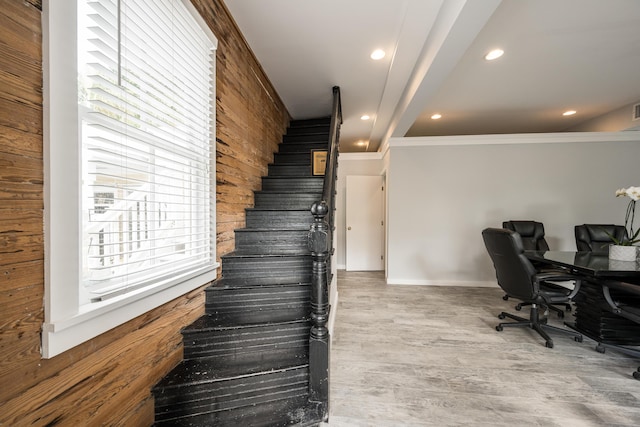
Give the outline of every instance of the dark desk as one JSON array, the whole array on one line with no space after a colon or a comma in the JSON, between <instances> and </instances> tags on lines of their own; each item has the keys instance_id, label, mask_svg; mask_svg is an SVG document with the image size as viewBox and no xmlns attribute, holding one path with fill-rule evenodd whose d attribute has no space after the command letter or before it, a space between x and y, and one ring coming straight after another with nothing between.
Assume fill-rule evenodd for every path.
<instances>
[{"instance_id":1,"label":"dark desk","mask_svg":"<svg viewBox=\"0 0 640 427\"><path fill-rule=\"evenodd\" d=\"M552 265L565 268L576 274L584 276L588 278L603 279L615 279L629 281L640 281L640 265L634 261L624 261L610 260L607 254L601 254L590 252L558 251L526 251L525 253L528 258L533 261Z\"/></svg>"},{"instance_id":2,"label":"dark desk","mask_svg":"<svg viewBox=\"0 0 640 427\"><path fill-rule=\"evenodd\" d=\"M576 307L575 316L575 324L566 324L601 344L620 345L640 345L640 325L611 312L603 294L601 280L618 280L640 285L640 265L633 261L623 261L609 260L608 255L589 252L547 251L526 251L526 256L533 261L567 269L574 274L583 278L579 292L574 299ZM640 298L625 294L620 298L625 298L634 304L640 304ZM599 344L599 351L605 348Z\"/></svg>"}]
</instances>

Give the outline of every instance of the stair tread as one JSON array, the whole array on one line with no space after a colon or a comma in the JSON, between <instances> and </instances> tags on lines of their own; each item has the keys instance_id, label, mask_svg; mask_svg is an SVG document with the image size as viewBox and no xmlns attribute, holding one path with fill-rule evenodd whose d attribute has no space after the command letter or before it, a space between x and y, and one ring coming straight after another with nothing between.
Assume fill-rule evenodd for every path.
<instances>
[{"instance_id":1,"label":"stair tread","mask_svg":"<svg viewBox=\"0 0 640 427\"><path fill-rule=\"evenodd\" d=\"M326 134L330 133L330 123L323 124L307 125L289 126L289 130L295 130L292 135L305 134ZM301 132L304 128L308 129L304 132ZM287 132L287 135L291 135L291 133Z\"/></svg>"},{"instance_id":2,"label":"stair tread","mask_svg":"<svg viewBox=\"0 0 640 427\"><path fill-rule=\"evenodd\" d=\"M315 124L323 124L329 125L331 120L331 116L322 116L324 117L319 117L299 119L293 119L290 123L289 127L296 126L305 126L308 124L312 125Z\"/></svg>"},{"instance_id":3,"label":"stair tread","mask_svg":"<svg viewBox=\"0 0 640 427\"><path fill-rule=\"evenodd\" d=\"M302 160L294 162L288 163L275 163L277 162L270 163L266 166L311 166L311 162L308 158L306 161L302 161ZM275 153L280 156L284 156L288 154L301 154L299 153L293 153L289 151L290 152L280 153L281 152Z\"/></svg>"},{"instance_id":4,"label":"stair tread","mask_svg":"<svg viewBox=\"0 0 640 427\"><path fill-rule=\"evenodd\" d=\"M330 133L329 130L313 129L313 131L301 132L296 132L292 134L285 134L289 138L294 138L300 136L316 136L320 138L324 137L328 137ZM281 142L284 144L293 143L303 143L308 141L295 141L290 140ZM325 143L328 147L328 143L325 139L325 141L319 141L316 143Z\"/></svg>"},{"instance_id":5,"label":"stair tread","mask_svg":"<svg viewBox=\"0 0 640 427\"><path fill-rule=\"evenodd\" d=\"M281 229L283 231L307 231L308 233L311 224L303 226L302 225L298 226L290 226L284 230ZM273 228L275 230L279 229L279 227L282 227L282 225L278 225ZM262 230L271 230L267 228L266 228L262 228ZM247 227L248 230L254 230L250 227Z\"/></svg>"},{"instance_id":6,"label":"stair tread","mask_svg":"<svg viewBox=\"0 0 640 427\"><path fill-rule=\"evenodd\" d=\"M221 257L224 261L225 258L282 258L293 257L310 256L310 251L308 250L294 249L289 252L277 253L267 254L269 253L254 253L247 250L239 250L237 249ZM224 269L223 272L224 275Z\"/></svg>"},{"instance_id":7,"label":"stair tread","mask_svg":"<svg viewBox=\"0 0 640 427\"><path fill-rule=\"evenodd\" d=\"M328 134L301 134L297 135L289 136L287 140L283 141L279 146L279 152L293 152L291 150L295 147L302 151L315 150L327 150L328 142ZM310 139L295 140L296 137L308 138L312 137L315 139L308 140Z\"/></svg>"},{"instance_id":8,"label":"stair tread","mask_svg":"<svg viewBox=\"0 0 640 427\"><path fill-rule=\"evenodd\" d=\"M238 279L228 279L223 277L213 282L215 283L210 286L205 290L214 290L237 289L248 290L252 288L260 289L274 287L272 288L283 287L310 286L311 282L284 283L278 284L270 284L260 285L256 284L248 285L242 285L237 283L239 283Z\"/></svg>"},{"instance_id":9,"label":"stair tread","mask_svg":"<svg viewBox=\"0 0 640 427\"><path fill-rule=\"evenodd\" d=\"M280 330L293 329L298 329L301 325L305 326L309 323L305 319L268 323L258 323L234 326L222 326L216 323L215 316L205 314L182 330L186 332L211 331L225 331L242 330L247 331L263 329L272 329L277 326Z\"/></svg>"},{"instance_id":10,"label":"stair tread","mask_svg":"<svg viewBox=\"0 0 640 427\"><path fill-rule=\"evenodd\" d=\"M309 231L308 228L302 229L280 228L259 228L255 227L257 228L245 228L235 229L234 232L294 232Z\"/></svg>"},{"instance_id":11,"label":"stair tread","mask_svg":"<svg viewBox=\"0 0 640 427\"><path fill-rule=\"evenodd\" d=\"M277 188L275 189L269 188L254 192L256 196L260 196L281 197L295 200L297 198L312 199L319 200L322 198L323 192L321 188L308 190L302 189L283 189Z\"/></svg>"},{"instance_id":12,"label":"stair tread","mask_svg":"<svg viewBox=\"0 0 640 427\"><path fill-rule=\"evenodd\" d=\"M277 152L273 154L275 154L275 158L282 156L289 157L300 157L300 154L305 154L309 155L308 159L312 158L310 157L311 153L310 150L306 152ZM303 162L304 161L300 160L292 163L290 164L295 164ZM280 164L276 162L278 161L274 161L274 164Z\"/></svg>"},{"instance_id":13,"label":"stair tread","mask_svg":"<svg viewBox=\"0 0 640 427\"><path fill-rule=\"evenodd\" d=\"M318 149L319 145L317 142L290 142L286 143L282 143L286 145L284 147L282 144L276 154L307 154L311 155L312 151L327 151L319 147ZM308 144L308 147L302 146L302 144ZM310 167L310 162L308 164Z\"/></svg>"},{"instance_id":14,"label":"stair tread","mask_svg":"<svg viewBox=\"0 0 640 427\"><path fill-rule=\"evenodd\" d=\"M186 417L174 418L155 424L159 427L166 425L173 427L195 427L206 426L227 427L247 426L258 427L286 427L290 426L305 427L317 426L325 420L318 413L317 404L309 402L308 392L293 398L275 399L259 404L253 405L249 408L234 408L212 413L205 412Z\"/></svg>"},{"instance_id":15,"label":"stair tread","mask_svg":"<svg viewBox=\"0 0 640 427\"><path fill-rule=\"evenodd\" d=\"M302 189L292 188L293 189L281 190L279 189L275 190L271 190L267 189L254 191L258 194L262 193L273 194L303 194L307 195L318 194L322 195L322 191L316 190L318 191L311 191ZM280 176L276 178L285 178Z\"/></svg>"},{"instance_id":16,"label":"stair tread","mask_svg":"<svg viewBox=\"0 0 640 427\"><path fill-rule=\"evenodd\" d=\"M295 212L293 211L302 212L307 212L311 217L310 209L296 208L290 208L290 209L274 207L253 207L249 208L245 208L245 211L282 211Z\"/></svg>"},{"instance_id":17,"label":"stair tread","mask_svg":"<svg viewBox=\"0 0 640 427\"><path fill-rule=\"evenodd\" d=\"M236 317L230 316L223 316L217 317L216 320L221 327L237 325L241 326L245 325L250 326L255 325L255 323L248 321L244 323L239 322ZM301 317L292 319L298 321L310 321L310 319L307 315L307 317ZM267 325L272 325L276 323L261 323Z\"/></svg>"},{"instance_id":18,"label":"stair tread","mask_svg":"<svg viewBox=\"0 0 640 427\"><path fill-rule=\"evenodd\" d=\"M324 177L322 176L299 175L298 175L292 175L288 176L263 176L262 179L265 180L277 179L280 180L284 179L289 180L301 179L310 180L316 180L320 181L324 179Z\"/></svg>"},{"instance_id":19,"label":"stair tread","mask_svg":"<svg viewBox=\"0 0 640 427\"><path fill-rule=\"evenodd\" d=\"M298 133L288 134L283 136L283 144L294 143L300 143L307 142L311 143L322 144L327 147L328 147L329 134L327 132L321 133L314 133L307 132L303 133Z\"/></svg>"},{"instance_id":20,"label":"stair tread","mask_svg":"<svg viewBox=\"0 0 640 427\"><path fill-rule=\"evenodd\" d=\"M284 246L280 247L274 247L270 249L257 250L249 248L243 249L242 248L234 250L236 257L263 257L272 256L276 257L292 255L310 255L310 251L308 249L288 248Z\"/></svg>"},{"instance_id":21,"label":"stair tread","mask_svg":"<svg viewBox=\"0 0 640 427\"><path fill-rule=\"evenodd\" d=\"M330 123L325 124L317 124L289 126L287 133L284 135L293 136L311 134L319 134L330 135Z\"/></svg>"},{"instance_id":22,"label":"stair tread","mask_svg":"<svg viewBox=\"0 0 640 427\"><path fill-rule=\"evenodd\" d=\"M293 190L289 191L278 189L266 189L256 192L258 196L275 197L280 197L284 199L288 199L289 202L293 202L300 201L299 198L302 198L307 201L310 200L319 201L322 197L322 192L321 188L316 191L310 192L306 192L303 190ZM302 196L307 196L306 198Z\"/></svg>"},{"instance_id":23,"label":"stair tread","mask_svg":"<svg viewBox=\"0 0 640 427\"><path fill-rule=\"evenodd\" d=\"M183 360L166 376L156 385L156 388L181 387L193 383L199 383L223 381L232 379L253 377L267 373L271 373L291 371L302 368L308 368L308 360L302 360L294 354L278 360L272 360L267 363L260 364L250 363L245 363L235 364L225 361L221 364L220 360L215 357L205 357Z\"/></svg>"}]
</instances>

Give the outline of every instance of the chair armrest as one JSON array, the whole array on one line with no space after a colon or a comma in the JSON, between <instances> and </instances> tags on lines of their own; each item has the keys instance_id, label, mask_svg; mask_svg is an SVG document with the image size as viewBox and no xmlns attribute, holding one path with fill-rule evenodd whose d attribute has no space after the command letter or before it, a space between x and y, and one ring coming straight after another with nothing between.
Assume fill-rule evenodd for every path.
<instances>
[{"instance_id":1,"label":"chair armrest","mask_svg":"<svg viewBox=\"0 0 640 427\"><path fill-rule=\"evenodd\" d=\"M579 292L583 278L572 274L560 271L543 271L534 275L534 279L538 284L538 285L542 282L552 282L556 281L560 282L565 281L574 281L574 287L572 291L565 297L570 300Z\"/></svg>"}]
</instances>

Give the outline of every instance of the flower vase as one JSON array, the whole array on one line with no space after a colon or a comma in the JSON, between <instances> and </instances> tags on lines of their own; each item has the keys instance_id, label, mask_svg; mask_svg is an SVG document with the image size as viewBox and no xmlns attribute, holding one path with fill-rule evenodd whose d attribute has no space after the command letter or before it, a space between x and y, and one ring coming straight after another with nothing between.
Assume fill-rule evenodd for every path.
<instances>
[{"instance_id":1,"label":"flower vase","mask_svg":"<svg viewBox=\"0 0 640 427\"><path fill-rule=\"evenodd\" d=\"M613 245L609 245L609 259L623 261L636 261L637 257L637 251L638 247L636 246Z\"/></svg>"}]
</instances>

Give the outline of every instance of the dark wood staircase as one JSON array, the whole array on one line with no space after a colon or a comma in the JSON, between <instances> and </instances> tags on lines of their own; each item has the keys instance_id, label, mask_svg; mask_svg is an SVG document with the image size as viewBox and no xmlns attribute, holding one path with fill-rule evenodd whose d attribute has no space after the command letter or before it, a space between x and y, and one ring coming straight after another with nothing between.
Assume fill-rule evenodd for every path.
<instances>
[{"instance_id":1,"label":"dark wood staircase","mask_svg":"<svg viewBox=\"0 0 640 427\"><path fill-rule=\"evenodd\" d=\"M183 330L184 360L154 387L156 426L263 426L316 425L324 420L326 407L311 400L309 389L309 347L311 322L312 258L308 246L309 231L314 219L310 209L313 203L322 199L323 176L311 176L311 149L327 149L330 126L330 118L292 122L262 182L262 190L255 193L255 207L246 210L246 228L235 230L235 251L222 257L222 276L206 290L206 314Z\"/></svg>"}]
</instances>

